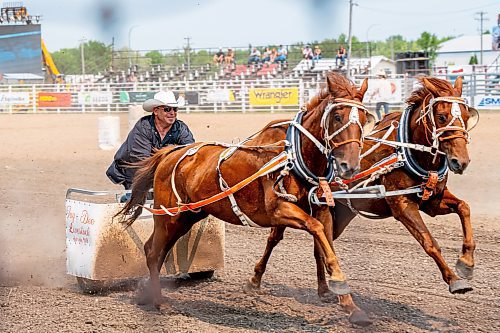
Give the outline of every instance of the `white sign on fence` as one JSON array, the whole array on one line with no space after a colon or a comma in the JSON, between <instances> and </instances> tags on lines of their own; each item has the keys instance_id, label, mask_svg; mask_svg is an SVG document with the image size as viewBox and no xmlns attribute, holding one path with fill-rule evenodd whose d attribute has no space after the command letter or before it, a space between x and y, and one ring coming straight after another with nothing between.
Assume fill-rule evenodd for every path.
<instances>
[{"instance_id":1,"label":"white sign on fence","mask_svg":"<svg viewBox=\"0 0 500 333\"><path fill-rule=\"evenodd\" d=\"M7 92L5 93L0 93L0 105L29 105L30 103L30 93L26 92Z\"/></svg>"},{"instance_id":2,"label":"white sign on fence","mask_svg":"<svg viewBox=\"0 0 500 333\"><path fill-rule=\"evenodd\" d=\"M84 105L107 104L111 104L112 102L112 93L109 91L94 91L90 92L79 92L78 95L78 103Z\"/></svg>"},{"instance_id":3,"label":"white sign on fence","mask_svg":"<svg viewBox=\"0 0 500 333\"><path fill-rule=\"evenodd\" d=\"M497 110L500 109L500 95L476 95L474 99L475 103L475 107L478 109L493 109Z\"/></svg>"}]
</instances>

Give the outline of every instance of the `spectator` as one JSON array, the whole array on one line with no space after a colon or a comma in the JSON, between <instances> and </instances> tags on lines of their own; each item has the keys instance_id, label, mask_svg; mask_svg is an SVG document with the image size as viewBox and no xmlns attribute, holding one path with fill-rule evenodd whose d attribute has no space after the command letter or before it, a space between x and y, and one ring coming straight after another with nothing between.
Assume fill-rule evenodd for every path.
<instances>
[{"instance_id":1,"label":"spectator","mask_svg":"<svg viewBox=\"0 0 500 333\"><path fill-rule=\"evenodd\" d=\"M320 60L322 57L322 52L320 48L316 45L314 50L313 59L315 61Z\"/></svg>"},{"instance_id":2,"label":"spectator","mask_svg":"<svg viewBox=\"0 0 500 333\"><path fill-rule=\"evenodd\" d=\"M223 64L225 56L224 52L223 51L222 47L220 47L218 52L214 55L213 60L214 64L220 65L218 64Z\"/></svg>"},{"instance_id":3,"label":"spectator","mask_svg":"<svg viewBox=\"0 0 500 333\"><path fill-rule=\"evenodd\" d=\"M230 65L234 63L234 50L233 52L232 48L228 48L228 51L226 56L225 57L225 63L226 65Z\"/></svg>"},{"instance_id":4,"label":"spectator","mask_svg":"<svg viewBox=\"0 0 500 333\"><path fill-rule=\"evenodd\" d=\"M255 47L253 47L252 51L248 59L248 65L254 63L258 64L260 61L261 54L259 50Z\"/></svg>"},{"instance_id":5,"label":"spectator","mask_svg":"<svg viewBox=\"0 0 500 333\"><path fill-rule=\"evenodd\" d=\"M387 79L385 71L381 70L377 74L378 79L378 84L371 96L371 99L374 99L376 102L376 112L379 121L384 116L389 113L389 102L391 98L392 92L392 87L390 83ZM381 113L382 108L385 110Z\"/></svg>"},{"instance_id":6,"label":"spectator","mask_svg":"<svg viewBox=\"0 0 500 333\"><path fill-rule=\"evenodd\" d=\"M270 63L274 63L277 56L278 56L278 52L277 52L276 48L273 48L271 52L270 59Z\"/></svg>"},{"instance_id":7,"label":"spectator","mask_svg":"<svg viewBox=\"0 0 500 333\"><path fill-rule=\"evenodd\" d=\"M264 52L262 56L262 62L264 63L268 63L272 62L271 59L271 51L269 47L266 47Z\"/></svg>"},{"instance_id":8,"label":"spectator","mask_svg":"<svg viewBox=\"0 0 500 333\"><path fill-rule=\"evenodd\" d=\"M340 61L341 66L343 66L345 63L345 59L347 55L346 53L347 53L343 45L340 45L336 55L336 66L339 67L338 62L339 59Z\"/></svg>"},{"instance_id":9,"label":"spectator","mask_svg":"<svg viewBox=\"0 0 500 333\"><path fill-rule=\"evenodd\" d=\"M283 47L283 45L280 45L277 52L277 57L276 57L274 62L278 63L279 62L285 63L287 60L287 52L286 48Z\"/></svg>"},{"instance_id":10,"label":"spectator","mask_svg":"<svg viewBox=\"0 0 500 333\"><path fill-rule=\"evenodd\" d=\"M313 52L310 46L308 45L307 45L303 48L302 49L302 55L303 59L308 60L312 60L313 58Z\"/></svg>"}]
</instances>

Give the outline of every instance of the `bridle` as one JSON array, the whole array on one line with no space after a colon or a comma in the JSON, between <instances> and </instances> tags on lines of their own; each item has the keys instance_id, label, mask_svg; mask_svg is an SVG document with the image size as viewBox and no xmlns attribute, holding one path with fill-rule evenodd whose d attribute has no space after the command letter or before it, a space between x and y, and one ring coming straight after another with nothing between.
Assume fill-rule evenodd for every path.
<instances>
[{"instance_id":1,"label":"bridle","mask_svg":"<svg viewBox=\"0 0 500 333\"><path fill-rule=\"evenodd\" d=\"M472 129L468 129L462 117L462 116L459 104L463 105L468 109L469 107L464 98L451 96L444 97L430 98L428 105L425 105L425 97L424 100L424 104L422 108L420 117L417 119L417 123L422 122L426 129L426 135L427 141L431 144L434 151L434 162L439 152L440 154L439 147L440 143L445 141L459 138L464 139L468 144L470 141L470 136L469 131ZM440 102L452 103L451 111L452 119L446 126L438 128L436 125L434 118L434 105ZM446 136L442 135L448 131L458 131L459 133ZM432 129L427 125L426 116L430 118ZM461 126L452 125L456 120L459 120ZM427 137L428 133L431 133L432 141Z\"/></svg>"},{"instance_id":2,"label":"bridle","mask_svg":"<svg viewBox=\"0 0 500 333\"><path fill-rule=\"evenodd\" d=\"M321 119L321 127L323 130L324 139L327 150L332 151L337 148L341 146L349 143L354 142L358 143L359 147L362 148L363 144L364 131L359 118L359 109L363 110L366 113L368 113L368 109L359 101L341 98L336 98L328 104ZM349 121L340 128L333 133L329 134L329 120L332 110L339 106L350 106L351 110L349 114ZM350 139L343 141L339 143L332 142L333 138L348 128L352 124L356 124L359 126L361 133L360 139Z\"/></svg>"}]
</instances>

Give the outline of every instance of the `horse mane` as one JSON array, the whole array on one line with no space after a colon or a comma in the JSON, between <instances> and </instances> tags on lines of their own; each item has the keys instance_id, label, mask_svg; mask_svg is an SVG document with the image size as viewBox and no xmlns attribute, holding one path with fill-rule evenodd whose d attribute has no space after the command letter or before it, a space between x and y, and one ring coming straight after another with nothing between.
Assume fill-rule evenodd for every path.
<instances>
[{"instance_id":1,"label":"horse mane","mask_svg":"<svg viewBox=\"0 0 500 333\"><path fill-rule=\"evenodd\" d=\"M422 87L412 92L410 96L406 101L407 104L413 106L417 106L421 105L424 100L428 95L433 93L428 89L427 89L423 83L423 76L417 79L422 83ZM454 89L452 85L446 80L440 79L433 77L425 77L431 84L439 90L442 96L454 96Z\"/></svg>"},{"instance_id":2,"label":"horse mane","mask_svg":"<svg viewBox=\"0 0 500 333\"><path fill-rule=\"evenodd\" d=\"M324 100L331 95L332 97L337 98L343 98L354 99L356 95L357 89L355 85L349 80L342 75L336 72L328 72L327 77L327 81L321 85L320 91L307 103L306 108L307 110L311 110L315 108Z\"/></svg>"}]
</instances>

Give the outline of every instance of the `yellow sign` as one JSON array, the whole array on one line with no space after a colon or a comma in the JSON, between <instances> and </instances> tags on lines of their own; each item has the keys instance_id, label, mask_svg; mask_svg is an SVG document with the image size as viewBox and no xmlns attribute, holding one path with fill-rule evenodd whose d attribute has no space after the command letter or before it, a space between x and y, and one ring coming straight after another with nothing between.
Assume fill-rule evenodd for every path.
<instances>
[{"instance_id":1,"label":"yellow sign","mask_svg":"<svg viewBox=\"0 0 500 333\"><path fill-rule=\"evenodd\" d=\"M252 105L298 105L299 101L298 96L298 88L294 87L295 88L276 88L254 89L249 89L249 104Z\"/></svg>"}]
</instances>

